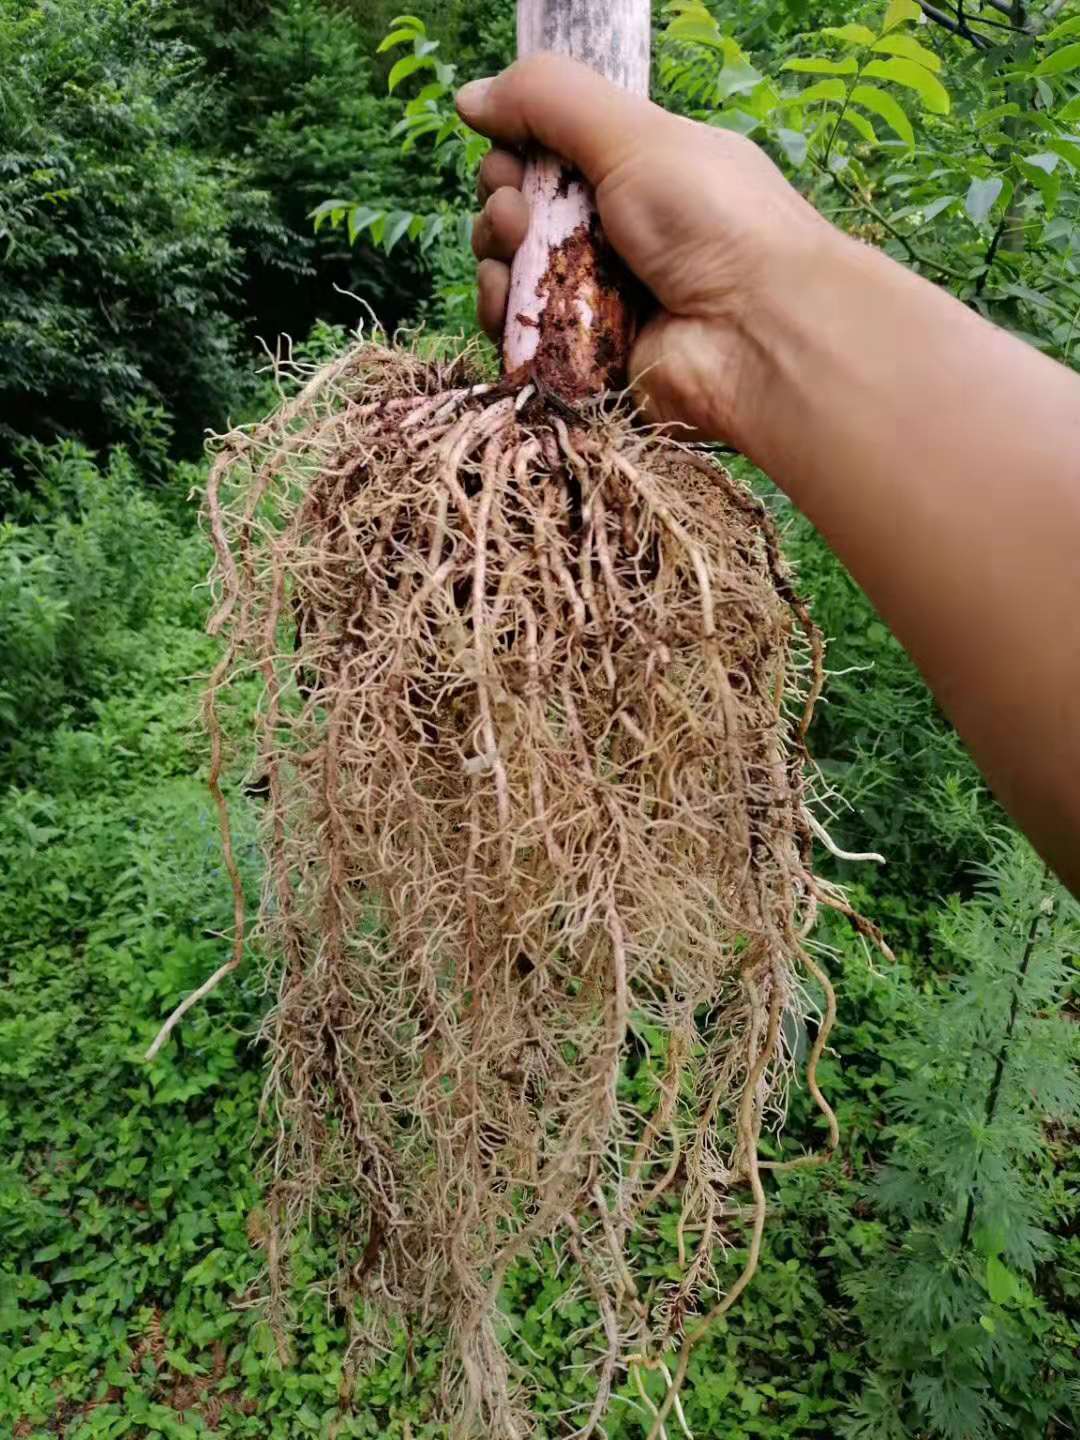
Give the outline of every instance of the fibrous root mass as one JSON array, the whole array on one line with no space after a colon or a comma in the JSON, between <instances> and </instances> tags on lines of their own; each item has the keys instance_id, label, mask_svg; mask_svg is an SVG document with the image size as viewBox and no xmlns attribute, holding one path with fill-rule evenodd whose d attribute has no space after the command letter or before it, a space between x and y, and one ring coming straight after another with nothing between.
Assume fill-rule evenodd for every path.
<instances>
[{"instance_id":1,"label":"fibrous root mass","mask_svg":"<svg viewBox=\"0 0 1080 1440\"><path fill-rule=\"evenodd\" d=\"M572 1272L595 1330L596 1400L575 1422L582 1437L596 1428L624 1366L675 1367L653 1434L660 1435L693 1342L749 1278L720 1294L714 1264L736 1215L749 1220L752 1265L765 1219L758 1136L780 1111L792 1014L804 1011L808 976L826 997L809 1083L835 1128L813 1074L832 1016L832 989L806 944L819 903L845 905L811 873L804 736L821 681L821 643L783 568L770 519L757 500L703 453L635 427L625 406L594 404L582 415L527 387L477 386L471 360L423 361L401 350L364 342L310 376L272 420L222 439L208 494L219 587L213 628L228 640L207 701L220 787L223 694L253 673L261 677L250 764L266 780L266 888L259 926L278 998L267 1023L276 1136L268 1203L273 1314L283 1317L289 1235L313 1210L330 1209L343 1229L335 1288L369 1338L403 1320L450 1333L441 1412L464 1432L508 1438L530 1433L528 1379L508 1358L499 1298L511 1265L544 1247ZM637 1247L665 1223L674 1269L658 1283L635 1274Z\"/></svg>"}]
</instances>

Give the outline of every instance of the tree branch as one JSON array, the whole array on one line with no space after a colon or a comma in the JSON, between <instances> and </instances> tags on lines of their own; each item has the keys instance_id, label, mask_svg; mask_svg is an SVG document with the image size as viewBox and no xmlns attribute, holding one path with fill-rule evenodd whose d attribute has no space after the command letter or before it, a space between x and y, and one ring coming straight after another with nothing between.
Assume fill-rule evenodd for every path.
<instances>
[{"instance_id":1,"label":"tree branch","mask_svg":"<svg viewBox=\"0 0 1080 1440\"><path fill-rule=\"evenodd\" d=\"M972 30L960 11L953 17L924 0L918 0L922 12L928 19L960 38L967 40L978 49L989 49L991 43L987 38Z\"/></svg>"},{"instance_id":2,"label":"tree branch","mask_svg":"<svg viewBox=\"0 0 1080 1440\"><path fill-rule=\"evenodd\" d=\"M975 288L975 296L981 296L984 290L1009 218L1009 212L1007 208L996 227L984 258L984 268L982 274L978 277Z\"/></svg>"},{"instance_id":3,"label":"tree branch","mask_svg":"<svg viewBox=\"0 0 1080 1440\"><path fill-rule=\"evenodd\" d=\"M1037 36L1047 27L1065 5L1066 0L1051 0L1051 2L1041 14L1031 19L1027 27L1029 33Z\"/></svg>"},{"instance_id":4,"label":"tree branch","mask_svg":"<svg viewBox=\"0 0 1080 1440\"><path fill-rule=\"evenodd\" d=\"M857 205L870 215L895 239L902 245L909 259L922 266L950 279L961 281L966 281L968 277L936 261L932 260L920 253L906 236L880 211L873 204L843 182L835 172L826 168L822 162L811 157L812 163Z\"/></svg>"}]
</instances>

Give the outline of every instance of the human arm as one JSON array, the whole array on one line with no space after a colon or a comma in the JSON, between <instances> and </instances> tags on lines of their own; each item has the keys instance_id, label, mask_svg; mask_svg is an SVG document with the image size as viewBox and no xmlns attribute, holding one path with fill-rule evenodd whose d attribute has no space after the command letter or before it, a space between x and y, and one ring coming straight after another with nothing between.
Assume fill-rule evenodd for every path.
<instances>
[{"instance_id":1,"label":"human arm","mask_svg":"<svg viewBox=\"0 0 1080 1440\"><path fill-rule=\"evenodd\" d=\"M541 142L577 164L594 184L608 237L658 301L632 361L639 395L652 419L690 423L702 437L727 439L763 469L817 525L913 656L1001 799L1067 882L1080 891L1080 379L886 257L847 238L817 215L754 145L736 135L699 126L625 94L567 60L549 56L527 61L460 101L464 118L505 147ZM501 324L510 259L527 225L518 160L500 150L487 161L485 183L493 193L477 231L483 320L492 331Z\"/></svg>"}]
</instances>

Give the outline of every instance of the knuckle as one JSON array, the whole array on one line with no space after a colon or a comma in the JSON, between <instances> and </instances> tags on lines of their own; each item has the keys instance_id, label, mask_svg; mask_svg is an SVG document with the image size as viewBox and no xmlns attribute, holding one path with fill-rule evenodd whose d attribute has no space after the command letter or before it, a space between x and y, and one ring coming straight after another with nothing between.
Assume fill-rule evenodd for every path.
<instances>
[{"instance_id":1,"label":"knuckle","mask_svg":"<svg viewBox=\"0 0 1080 1440\"><path fill-rule=\"evenodd\" d=\"M486 203L495 187L494 182L496 168L495 157L498 152L492 150L483 160L479 169L477 180L477 189L479 197L482 203Z\"/></svg>"},{"instance_id":2,"label":"knuckle","mask_svg":"<svg viewBox=\"0 0 1080 1440\"><path fill-rule=\"evenodd\" d=\"M566 75L567 67L573 63L565 57L545 52L529 56L516 62L508 73L514 88L524 96L533 96L545 94Z\"/></svg>"},{"instance_id":3,"label":"knuckle","mask_svg":"<svg viewBox=\"0 0 1080 1440\"><path fill-rule=\"evenodd\" d=\"M482 259L486 245L486 240L485 236L486 228L485 218L486 212L483 212L473 220L471 242L473 252L477 259Z\"/></svg>"},{"instance_id":4,"label":"knuckle","mask_svg":"<svg viewBox=\"0 0 1080 1440\"><path fill-rule=\"evenodd\" d=\"M504 225L512 216L515 203L516 192L504 186L496 190L490 197L486 206L485 212L491 225L496 228Z\"/></svg>"}]
</instances>

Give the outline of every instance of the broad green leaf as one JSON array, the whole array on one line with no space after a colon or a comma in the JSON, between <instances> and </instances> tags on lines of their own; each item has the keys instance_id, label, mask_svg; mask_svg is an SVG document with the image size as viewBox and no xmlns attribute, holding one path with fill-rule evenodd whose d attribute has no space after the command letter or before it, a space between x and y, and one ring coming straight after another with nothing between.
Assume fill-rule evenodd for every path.
<instances>
[{"instance_id":1,"label":"broad green leaf","mask_svg":"<svg viewBox=\"0 0 1080 1440\"><path fill-rule=\"evenodd\" d=\"M941 196L928 203L907 207L903 214L919 213L924 224L928 224L940 214L956 203L957 196ZM894 215L893 219L900 218Z\"/></svg>"},{"instance_id":2,"label":"broad green leaf","mask_svg":"<svg viewBox=\"0 0 1080 1440\"><path fill-rule=\"evenodd\" d=\"M1036 67L1034 72L1035 76L1057 75L1070 73L1080 68L1080 42L1075 42L1059 49L1044 58Z\"/></svg>"},{"instance_id":3,"label":"broad green leaf","mask_svg":"<svg viewBox=\"0 0 1080 1440\"><path fill-rule=\"evenodd\" d=\"M310 212L308 218L314 220L316 233L320 230L323 224L328 221L334 226L340 223L354 202L340 199L331 199L321 203Z\"/></svg>"},{"instance_id":4,"label":"broad green leaf","mask_svg":"<svg viewBox=\"0 0 1080 1440\"><path fill-rule=\"evenodd\" d=\"M1025 157L1028 164L1036 167L1047 174L1053 174L1057 168L1060 157L1054 153L1043 152Z\"/></svg>"},{"instance_id":5,"label":"broad green leaf","mask_svg":"<svg viewBox=\"0 0 1080 1440\"><path fill-rule=\"evenodd\" d=\"M430 57L413 54L402 58L393 66L388 79L388 90L391 94L403 80L420 70L433 68L435 62Z\"/></svg>"},{"instance_id":6,"label":"broad green leaf","mask_svg":"<svg viewBox=\"0 0 1080 1440\"><path fill-rule=\"evenodd\" d=\"M395 17L391 22L391 28L403 27L410 27L422 34L426 34L426 25L424 21L418 17L407 14Z\"/></svg>"},{"instance_id":7,"label":"broad green leaf","mask_svg":"<svg viewBox=\"0 0 1080 1440\"><path fill-rule=\"evenodd\" d=\"M863 139L872 144L878 144L878 137L871 124L865 117L858 112L848 108L843 115L843 120L855 130Z\"/></svg>"},{"instance_id":8,"label":"broad green leaf","mask_svg":"<svg viewBox=\"0 0 1080 1440\"><path fill-rule=\"evenodd\" d=\"M714 22L687 17L682 17L671 22L666 33L668 38L701 45L715 49L723 49L723 36Z\"/></svg>"},{"instance_id":9,"label":"broad green leaf","mask_svg":"<svg viewBox=\"0 0 1080 1440\"><path fill-rule=\"evenodd\" d=\"M391 137L396 138L397 134L407 133L414 137L432 128L439 126L443 118L440 113L428 110L424 114L408 114L391 129Z\"/></svg>"},{"instance_id":10,"label":"broad green leaf","mask_svg":"<svg viewBox=\"0 0 1080 1440\"><path fill-rule=\"evenodd\" d=\"M856 23L848 23L840 26L825 27L820 33L848 45L860 46L873 44L876 35L867 26Z\"/></svg>"},{"instance_id":11,"label":"broad green leaf","mask_svg":"<svg viewBox=\"0 0 1080 1440\"><path fill-rule=\"evenodd\" d=\"M705 123L713 127L732 131L745 136L750 136L760 129L762 124L761 119L743 109L731 108L714 112L708 116Z\"/></svg>"},{"instance_id":12,"label":"broad green leaf","mask_svg":"<svg viewBox=\"0 0 1080 1440\"><path fill-rule=\"evenodd\" d=\"M352 207L348 215L348 236L350 244L355 244L360 234L374 223L383 212L364 205Z\"/></svg>"},{"instance_id":13,"label":"broad green leaf","mask_svg":"<svg viewBox=\"0 0 1080 1440\"><path fill-rule=\"evenodd\" d=\"M734 56L725 48L725 66L717 78L716 93L719 100L726 100L736 95L749 95L761 84L764 78L742 55Z\"/></svg>"},{"instance_id":14,"label":"broad green leaf","mask_svg":"<svg viewBox=\"0 0 1080 1440\"><path fill-rule=\"evenodd\" d=\"M1080 142L1058 137L1046 140L1049 150L1062 158L1074 169L1080 169Z\"/></svg>"},{"instance_id":15,"label":"broad green leaf","mask_svg":"<svg viewBox=\"0 0 1080 1440\"><path fill-rule=\"evenodd\" d=\"M665 40L676 40L683 43L704 45L712 49L722 49L722 34L710 16L681 16L671 21L664 33Z\"/></svg>"},{"instance_id":16,"label":"broad green leaf","mask_svg":"<svg viewBox=\"0 0 1080 1440\"><path fill-rule=\"evenodd\" d=\"M896 55L913 60L937 74L942 70L941 59L932 51L923 46L909 34L887 34L873 45L873 51Z\"/></svg>"},{"instance_id":17,"label":"broad green leaf","mask_svg":"<svg viewBox=\"0 0 1080 1440\"><path fill-rule=\"evenodd\" d=\"M411 109L415 106L418 110L429 102L443 97L446 92L445 87L437 81L433 81L423 87L409 103L407 109Z\"/></svg>"},{"instance_id":18,"label":"broad green leaf","mask_svg":"<svg viewBox=\"0 0 1080 1440\"><path fill-rule=\"evenodd\" d=\"M759 121L768 119L781 104L781 96L771 81L766 80L750 92L740 94L736 102L739 108Z\"/></svg>"},{"instance_id":19,"label":"broad green leaf","mask_svg":"<svg viewBox=\"0 0 1080 1440\"><path fill-rule=\"evenodd\" d=\"M907 114L893 97L878 87L860 84L853 88L850 101L878 115L908 146L913 146L915 139L913 128Z\"/></svg>"},{"instance_id":20,"label":"broad green leaf","mask_svg":"<svg viewBox=\"0 0 1080 1440\"><path fill-rule=\"evenodd\" d=\"M1059 311L1060 307L1056 306L1053 300L1046 295L1030 287L1016 283L1010 283L1003 288L1005 294L1014 296L1041 309L1051 311Z\"/></svg>"},{"instance_id":21,"label":"broad green leaf","mask_svg":"<svg viewBox=\"0 0 1080 1440\"><path fill-rule=\"evenodd\" d=\"M905 58L871 61L863 70L864 76L887 80L915 91L927 109L936 114L945 114L949 112L950 102L948 94L941 82L922 65Z\"/></svg>"},{"instance_id":22,"label":"broad green leaf","mask_svg":"<svg viewBox=\"0 0 1080 1440\"><path fill-rule=\"evenodd\" d=\"M417 37L414 30L399 30L392 32L386 36L379 46L376 53L381 54L401 45L414 43Z\"/></svg>"},{"instance_id":23,"label":"broad green leaf","mask_svg":"<svg viewBox=\"0 0 1080 1440\"><path fill-rule=\"evenodd\" d=\"M427 251L444 230L447 216L440 214L430 217L425 227L421 239L421 251Z\"/></svg>"},{"instance_id":24,"label":"broad green leaf","mask_svg":"<svg viewBox=\"0 0 1080 1440\"><path fill-rule=\"evenodd\" d=\"M908 22L919 23L922 18L922 10L916 0L890 0L885 16L883 26L883 33L886 33L898 26Z\"/></svg>"},{"instance_id":25,"label":"broad green leaf","mask_svg":"<svg viewBox=\"0 0 1080 1440\"><path fill-rule=\"evenodd\" d=\"M983 1224L976 1226L972 1235L972 1241L977 1252L984 1257L999 1257L1004 1250L1006 1242L1006 1230L1004 1225L998 1223L993 1225Z\"/></svg>"},{"instance_id":26,"label":"broad green leaf","mask_svg":"<svg viewBox=\"0 0 1080 1440\"><path fill-rule=\"evenodd\" d=\"M1076 96L1065 104L1063 108L1057 113L1057 118L1060 122L1070 124L1080 120L1080 96Z\"/></svg>"},{"instance_id":27,"label":"broad green leaf","mask_svg":"<svg viewBox=\"0 0 1080 1440\"><path fill-rule=\"evenodd\" d=\"M1075 227L1072 221L1066 217L1058 217L1051 221L1045 226L1042 237L1045 242L1056 242L1060 240L1065 240L1072 244Z\"/></svg>"},{"instance_id":28,"label":"broad green leaf","mask_svg":"<svg viewBox=\"0 0 1080 1440\"><path fill-rule=\"evenodd\" d=\"M976 126L981 129L988 125L993 124L1005 118L1018 116L1021 108L1017 102L1008 102L984 111L977 112L974 118Z\"/></svg>"},{"instance_id":29,"label":"broad green leaf","mask_svg":"<svg viewBox=\"0 0 1080 1440\"><path fill-rule=\"evenodd\" d=\"M1018 159L1016 163L1019 170L1026 180L1037 189L1041 197L1048 216L1054 216L1061 188L1061 177L1041 164L1034 164L1034 160L1052 160L1056 166L1058 156L1039 156L1026 159Z\"/></svg>"},{"instance_id":30,"label":"broad green leaf","mask_svg":"<svg viewBox=\"0 0 1080 1440\"><path fill-rule=\"evenodd\" d=\"M931 220L936 220L942 211L949 209L950 204L956 204L956 194L939 194L936 200L922 206L923 221L928 226Z\"/></svg>"},{"instance_id":31,"label":"broad green leaf","mask_svg":"<svg viewBox=\"0 0 1080 1440\"><path fill-rule=\"evenodd\" d=\"M808 141L806 135L799 131L778 127L777 136L791 164L797 168L805 162L808 151Z\"/></svg>"},{"instance_id":32,"label":"broad green leaf","mask_svg":"<svg viewBox=\"0 0 1080 1440\"><path fill-rule=\"evenodd\" d=\"M395 211L388 215L382 241L382 245L386 254L390 254L409 229L413 222L414 216L412 212L405 212Z\"/></svg>"},{"instance_id":33,"label":"broad green leaf","mask_svg":"<svg viewBox=\"0 0 1080 1440\"><path fill-rule=\"evenodd\" d=\"M420 139L424 136L436 132L442 124L441 117L437 115L432 115L416 121L412 120L408 121L409 133L402 147L403 154L411 153Z\"/></svg>"},{"instance_id":34,"label":"broad green leaf","mask_svg":"<svg viewBox=\"0 0 1080 1440\"><path fill-rule=\"evenodd\" d=\"M842 103L846 95L846 87L843 81L836 79L827 79L815 83L800 92L796 98L796 103L800 104L825 103Z\"/></svg>"},{"instance_id":35,"label":"broad green leaf","mask_svg":"<svg viewBox=\"0 0 1080 1440\"><path fill-rule=\"evenodd\" d=\"M986 1273L987 1289L992 1301L997 1304L1005 1304L1016 1298L1019 1292L1018 1280L999 1258L992 1256L987 1259Z\"/></svg>"},{"instance_id":36,"label":"broad green leaf","mask_svg":"<svg viewBox=\"0 0 1080 1440\"><path fill-rule=\"evenodd\" d=\"M994 176L983 178L976 177L972 179L965 200L965 209L968 215L975 224L983 224L1004 187L1002 177Z\"/></svg>"},{"instance_id":37,"label":"broad green leaf","mask_svg":"<svg viewBox=\"0 0 1080 1440\"><path fill-rule=\"evenodd\" d=\"M1080 34L1080 16L1074 16L1053 27L1041 37L1044 43L1063 39L1070 35Z\"/></svg>"},{"instance_id":38,"label":"broad green leaf","mask_svg":"<svg viewBox=\"0 0 1080 1440\"><path fill-rule=\"evenodd\" d=\"M858 73L857 61L851 56L838 61L826 57L812 57L808 58L788 60L781 68L786 71L814 74L843 75Z\"/></svg>"}]
</instances>

